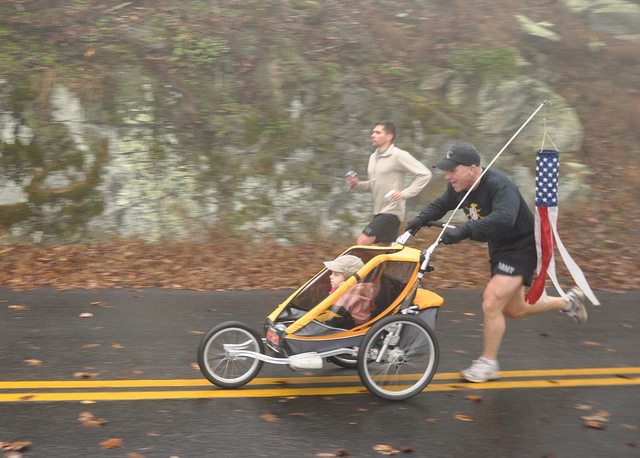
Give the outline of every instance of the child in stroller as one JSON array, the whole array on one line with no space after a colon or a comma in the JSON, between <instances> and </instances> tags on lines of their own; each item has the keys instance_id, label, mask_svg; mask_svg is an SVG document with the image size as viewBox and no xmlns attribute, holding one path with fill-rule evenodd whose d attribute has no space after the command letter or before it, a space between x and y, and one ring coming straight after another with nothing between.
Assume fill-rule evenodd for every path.
<instances>
[{"instance_id":1,"label":"child in stroller","mask_svg":"<svg viewBox=\"0 0 640 458\"><path fill-rule=\"evenodd\" d=\"M369 321L375 308L374 300L379 290L379 284L370 282L359 282L350 289L342 296L327 310L316 319L330 326L348 329ZM323 262L327 269L331 271L330 279L331 287L330 294L346 281L349 277L357 273L365 265L359 257L352 255L342 255L331 261Z\"/></svg>"}]
</instances>

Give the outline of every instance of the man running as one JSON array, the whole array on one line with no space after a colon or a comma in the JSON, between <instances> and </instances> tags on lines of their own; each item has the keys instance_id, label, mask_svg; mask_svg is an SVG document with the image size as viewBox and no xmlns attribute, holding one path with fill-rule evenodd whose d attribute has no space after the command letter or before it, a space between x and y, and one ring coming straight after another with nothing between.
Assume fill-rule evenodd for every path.
<instances>
[{"instance_id":1,"label":"man running","mask_svg":"<svg viewBox=\"0 0 640 458\"><path fill-rule=\"evenodd\" d=\"M506 325L505 318L520 318L553 310L563 311L579 323L586 323L588 316L584 304L584 293L575 286L565 297L548 297L529 305L525 300L525 286L531 286L537 261L534 231L534 217L515 184L505 175L496 171L488 170L463 203L461 207L468 218L468 222L443 232L441 241L446 244L452 244L468 238L475 241L487 242L492 276L484 291L482 304L484 328L483 350L481 356L473 362L471 366L460 373L469 382L484 382L499 378L498 354ZM448 185L446 191L408 223L407 230L414 234L428 222L440 219L449 211L455 209L464 196L482 174L480 156L476 148L468 143L458 143L452 147L434 167L444 171Z\"/></svg>"},{"instance_id":2,"label":"man running","mask_svg":"<svg viewBox=\"0 0 640 458\"><path fill-rule=\"evenodd\" d=\"M373 219L358 237L356 243L360 245L385 244L391 244L396 240L401 222L405 215L405 200L415 196L429 183L432 175L431 171L409 153L395 146L396 129L393 123L389 121L380 121L373 126L371 133L371 143L375 150L370 156L368 164L368 177L367 181L361 181L355 176L349 176L345 179L347 184L351 189L361 192L371 192L373 196L373 205L374 215ZM406 173L415 175L413 182L405 188L404 182Z\"/></svg>"}]
</instances>

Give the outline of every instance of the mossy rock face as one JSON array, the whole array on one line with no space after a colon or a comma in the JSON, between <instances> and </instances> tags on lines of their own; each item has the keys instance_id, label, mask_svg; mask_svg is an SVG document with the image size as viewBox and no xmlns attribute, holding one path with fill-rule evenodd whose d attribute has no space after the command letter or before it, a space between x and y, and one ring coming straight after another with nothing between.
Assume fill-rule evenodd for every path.
<instances>
[{"instance_id":1,"label":"mossy rock face","mask_svg":"<svg viewBox=\"0 0 640 458\"><path fill-rule=\"evenodd\" d=\"M474 141L487 156L495 152L543 98L551 98L549 133L563 150L575 151L582 145L583 131L576 112L543 77L556 69L532 72L524 57L544 63L548 57L508 30L496 34L504 43L490 37L477 40L471 24L462 31L459 21L469 13L486 14L473 4L455 6L460 14L452 15L449 2L392 1L325 2L305 0L282 2L249 0L240 2L154 2L153 7L128 1L107 7L93 0L70 2L9 2L0 20L0 174L0 242L26 240L37 232L45 242L119 236L160 240L164 238L204 236L222 221L238 232L258 232L293 241L322 235L351 241L371 216L371 196L346 192L343 177L350 168L365 178L372 123L386 118L398 126L397 144L430 166L454 140ZM516 174L524 183L532 172L524 153L540 143L540 124L534 125L514 143ZM436 176L426 191L409 203L409 215L441 190L444 182ZM571 179L582 180L583 174L574 173Z\"/></svg>"}]
</instances>

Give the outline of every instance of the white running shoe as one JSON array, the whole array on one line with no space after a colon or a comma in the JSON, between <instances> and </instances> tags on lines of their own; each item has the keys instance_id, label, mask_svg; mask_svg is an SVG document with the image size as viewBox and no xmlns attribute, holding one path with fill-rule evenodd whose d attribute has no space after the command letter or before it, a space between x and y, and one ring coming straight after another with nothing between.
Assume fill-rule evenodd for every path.
<instances>
[{"instance_id":1,"label":"white running shoe","mask_svg":"<svg viewBox=\"0 0 640 458\"><path fill-rule=\"evenodd\" d=\"M578 286L574 287L567 293L566 298L568 304L566 308L562 311L574 319L577 323L583 324L587 322L588 316L585 305L584 304L585 296L581 289Z\"/></svg>"},{"instance_id":2,"label":"white running shoe","mask_svg":"<svg viewBox=\"0 0 640 458\"><path fill-rule=\"evenodd\" d=\"M499 366L498 361L493 361L483 357L474 360L470 367L460 372L463 379L470 382L480 383L501 378L499 377Z\"/></svg>"}]
</instances>

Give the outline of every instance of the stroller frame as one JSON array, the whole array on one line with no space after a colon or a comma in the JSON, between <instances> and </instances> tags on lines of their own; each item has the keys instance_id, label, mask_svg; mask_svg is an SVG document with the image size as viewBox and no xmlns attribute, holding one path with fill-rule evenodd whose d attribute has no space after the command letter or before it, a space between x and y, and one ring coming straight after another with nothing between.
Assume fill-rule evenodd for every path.
<instances>
[{"instance_id":1,"label":"stroller frame","mask_svg":"<svg viewBox=\"0 0 640 458\"><path fill-rule=\"evenodd\" d=\"M438 310L445 300L438 294L420 287L424 274L433 270L429 262L431 254L437 245L437 241L423 252L399 243L386 247L352 246L342 254L356 254L364 258L364 266L334 291L327 294L329 272L325 267L275 308L267 317L262 335L242 322L230 321L221 323L211 329L203 336L198 349L198 363L205 377L215 385L225 388L236 388L246 384L256 377L263 363L287 365L293 369L321 369L325 359L344 368L357 369L361 380L371 393L388 400L400 400L412 397L423 391L433 378L439 359L439 350L434 332ZM372 301L375 307L369 318L348 328L333 325L324 318L333 305L355 285L364 282L378 282L377 295ZM398 239L408 239L408 232Z\"/></svg>"}]
</instances>

